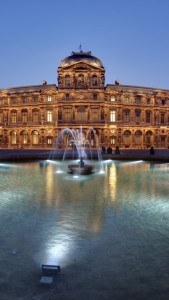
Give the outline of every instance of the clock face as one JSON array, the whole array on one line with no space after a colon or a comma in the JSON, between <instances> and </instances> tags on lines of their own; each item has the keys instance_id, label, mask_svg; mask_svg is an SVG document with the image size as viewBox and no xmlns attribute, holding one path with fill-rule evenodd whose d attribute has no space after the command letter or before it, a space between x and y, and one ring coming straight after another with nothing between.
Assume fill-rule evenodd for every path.
<instances>
[{"instance_id":1,"label":"clock face","mask_svg":"<svg viewBox=\"0 0 169 300\"><path fill-rule=\"evenodd\" d=\"M82 95L80 95L79 98L82 99L85 97Z\"/></svg>"}]
</instances>

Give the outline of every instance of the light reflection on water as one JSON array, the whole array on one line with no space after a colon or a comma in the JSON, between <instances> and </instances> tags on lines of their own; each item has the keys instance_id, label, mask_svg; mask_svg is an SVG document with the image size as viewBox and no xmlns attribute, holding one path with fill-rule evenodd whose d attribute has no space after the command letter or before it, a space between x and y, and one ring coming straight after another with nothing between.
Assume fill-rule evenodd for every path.
<instances>
[{"instance_id":1,"label":"light reflection on water","mask_svg":"<svg viewBox=\"0 0 169 300\"><path fill-rule=\"evenodd\" d=\"M1 252L11 252L15 249L24 256L28 256L36 263L55 263L64 266L71 264L75 260L85 259L92 248L95 253L96 248L103 243L107 243L107 250L102 249L103 255L109 253L111 261L111 247L108 251L110 241L117 240L117 236L127 244L127 238L131 246L137 241L137 237L144 235L145 241L151 243L151 234L156 230L162 235L166 235L169 228L169 223L167 219L169 215L168 192L169 164L163 164L146 163L139 161L134 163L117 161L110 161L104 162L104 174L99 174L99 166L96 161L96 173L89 176L74 176L67 174L67 166L69 162L43 162L12 164L1 164L0 180L1 184L0 205L0 223L1 231L0 236ZM154 236L152 236L152 242L154 242ZM132 240L129 238L132 233Z\"/></svg>"}]
</instances>

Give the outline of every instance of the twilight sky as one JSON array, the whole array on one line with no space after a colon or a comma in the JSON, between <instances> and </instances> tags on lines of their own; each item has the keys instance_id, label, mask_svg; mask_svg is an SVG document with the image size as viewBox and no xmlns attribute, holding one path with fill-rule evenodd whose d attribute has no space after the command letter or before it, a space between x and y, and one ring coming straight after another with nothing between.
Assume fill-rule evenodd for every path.
<instances>
[{"instance_id":1,"label":"twilight sky","mask_svg":"<svg viewBox=\"0 0 169 300\"><path fill-rule=\"evenodd\" d=\"M113 83L117 78L123 84L169 89L169 0L85 0L83 1L73 0L0 0L0 88L41 84L44 79L49 83L57 83L57 69L62 59L71 54L71 51L79 51L79 46L81 43L83 51L91 51L93 55L101 59L106 70L106 83Z\"/></svg>"}]
</instances>

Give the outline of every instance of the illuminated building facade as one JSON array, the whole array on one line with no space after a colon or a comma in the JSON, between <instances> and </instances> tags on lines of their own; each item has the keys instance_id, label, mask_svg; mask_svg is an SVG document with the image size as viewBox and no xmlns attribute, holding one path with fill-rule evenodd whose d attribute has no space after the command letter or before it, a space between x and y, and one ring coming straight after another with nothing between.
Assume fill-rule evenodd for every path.
<instances>
[{"instance_id":1,"label":"illuminated building facade","mask_svg":"<svg viewBox=\"0 0 169 300\"><path fill-rule=\"evenodd\" d=\"M169 90L124 85L117 81L113 84L109 84L105 85L105 69L100 59L94 56L89 52L74 52L69 56L62 60L58 70L58 85L54 84L49 84L45 81L40 85L0 89L0 148L4 148L45 149L51 149L55 144L60 131L64 128L78 129L81 125L85 134L90 127L94 128L97 139L97 146L103 144L106 146L110 145L114 148L117 144L120 148L146 148L153 145L156 148L169 148ZM65 135L59 146L65 148L68 137ZM96 142L92 130L90 140L92 146L96 147Z\"/></svg>"}]
</instances>

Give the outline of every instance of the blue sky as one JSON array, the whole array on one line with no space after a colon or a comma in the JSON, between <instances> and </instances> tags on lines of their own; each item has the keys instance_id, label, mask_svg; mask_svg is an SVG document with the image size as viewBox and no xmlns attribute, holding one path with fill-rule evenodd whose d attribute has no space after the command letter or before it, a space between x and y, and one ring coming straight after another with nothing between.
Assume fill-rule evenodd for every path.
<instances>
[{"instance_id":1,"label":"blue sky","mask_svg":"<svg viewBox=\"0 0 169 300\"><path fill-rule=\"evenodd\" d=\"M62 59L71 54L71 51L78 51L81 43L83 51L92 51L93 55L101 59L106 70L106 83L113 83L117 78L122 84L153 87L169 89L169 0L87 0L83 1L55 0L0 0L0 9L1 13L0 24L0 88L19 86L41 84L44 79L50 84L57 83L57 69Z\"/></svg>"}]
</instances>

